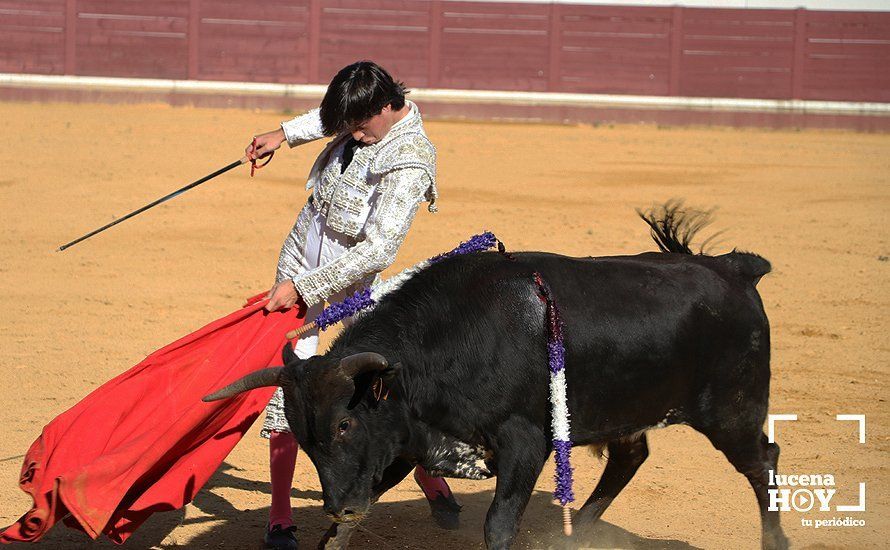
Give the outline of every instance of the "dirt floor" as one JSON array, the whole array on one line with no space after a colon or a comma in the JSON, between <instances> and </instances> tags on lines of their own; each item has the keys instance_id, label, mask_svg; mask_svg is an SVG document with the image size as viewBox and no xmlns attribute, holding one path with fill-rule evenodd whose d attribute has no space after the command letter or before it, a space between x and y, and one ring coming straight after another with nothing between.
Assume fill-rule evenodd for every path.
<instances>
[{"instance_id":1,"label":"dirt floor","mask_svg":"<svg viewBox=\"0 0 890 550\"><path fill-rule=\"evenodd\" d=\"M774 269L758 286L772 323L773 373L771 413L797 413L799 422L777 425L783 473L834 473L837 492L832 504L856 504L859 481L867 483L867 512L784 512L782 522L795 548L884 548L890 531L890 412L888 408L890 291L890 136L834 132L430 122L426 126L439 154L440 214L421 211L390 273L450 248L481 229L493 230L512 250L544 250L573 255L633 254L654 248L634 209L679 196L692 205L719 208L713 230L725 230L714 252L737 248L759 252L771 261ZM6 104L0 106L7 146L0 154L0 371L7 387L0 408L0 525L10 524L30 507L30 499L17 488L20 458L45 424L101 384L165 344L240 306L243 299L270 286L279 247L306 195L302 184L321 142L282 152L253 180L242 168L63 253L53 251L61 244L240 157L249 138L286 118L283 113L120 105ZM584 546L632 548L759 548L759 517L751 487L701 435L681 426L650 433L650 458L604 516L605 522ZM183 511L158 514L127 543L129 548L256 548L268 513L267 445L255 432L244 439L196 500ZM420 490L408 480L386 495L353 543L354 548L478 548L495 481L451 483L464 506L460 531L448 532L433 526ZM551 505L552 468L549 464L522 522L518 548L562 547L559 507ZM326 527L317 477L305 455L300 454L294 492L301 545L312 549ZM582 449L575 452L576 492L583 499L592 490L604 464ZM107 547L59 525L40 545L47 548ZM866 521L861 527L803 527L800 520L848 516ZM866 414L867 441L858 443L856 422L836 422L835 414Z\"/></svg>"}]
</instances>

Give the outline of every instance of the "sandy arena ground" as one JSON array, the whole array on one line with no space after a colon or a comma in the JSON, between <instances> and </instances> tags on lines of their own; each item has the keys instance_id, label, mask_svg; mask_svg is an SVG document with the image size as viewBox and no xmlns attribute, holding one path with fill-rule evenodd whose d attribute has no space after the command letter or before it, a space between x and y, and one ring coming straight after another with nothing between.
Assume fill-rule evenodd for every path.
<instances>
[{"instance_id":1,"label":"sandy arena ground","mask_svg":"<svg viewBox=\"0 0 890 550\"><path fill-rule=\"evenodd\" d=\"M838 483L834 504L855 504L859 481L867 482L867 513L783 513L785 529L795 548L885 548L890 530L888 369L890 302L890 136L833 132L429 122L428 133L439 149L440 214L421 211L390 273L447 249L480 230L491 229L514 250L545 250L572 255L634 254L654 248L634 208L681 196L691 205L720 207L713 230L725 230L715 253L737 248L759 252L773 263L773 272L758 285L772 323L773 375L771 413L798 413L798 423L779 425L784 473L833 473ZM302 182L322 143L282 152L253 180L242 168L61 254L55 247L238 158L253 133L273 128L286 115L279 113L140 106L0 104L5 138L0 177L0 372L6 385L0 413L0 525L10 524L30 507L30 499L17 488L20 458L45 424L101 384L165 344L234 309L271 284L279 247L306 195ZM681 426L650 433L651 456L608 512L590 547L653 548L759 548L759 518L752 490L703 436ZM132 548L257 548L268 512L267 445L253 433L242 441L194 503L182 511L157 515L127 543ZM409 480L386 495L353 543L354 548L480 548L483 520L495 487L493 482L451 482L464 506L461 530L449 533L433 526L420 490ZM517 548L559 547L560 511L550 503L552 468L549 464L521 524ZM316 475L305 455L300 454L294 492L302 547L313 548L326 527ZM604 465L584 450L575 452L576 492L582 500L591 492ZM46 548L109 547L59 525L40 545ZM820 519L847 515L867 521L865 527L801 527L801 518ZM858 444L856 424L834 421L837 413L867 414L867 440Z\"/></svg>"}]
</instances>

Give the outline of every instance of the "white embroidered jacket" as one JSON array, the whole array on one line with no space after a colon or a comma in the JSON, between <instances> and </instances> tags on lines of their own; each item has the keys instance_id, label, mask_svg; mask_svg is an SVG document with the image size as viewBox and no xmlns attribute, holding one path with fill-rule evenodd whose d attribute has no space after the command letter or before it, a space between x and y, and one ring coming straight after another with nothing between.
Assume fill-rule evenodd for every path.
<instances>
[{"instance_id":1,"label":"white embroidered jacket","mask_svg":"<svg viewBox=\"0 0 890 550\"><path fill-rule=\"evenodd\" d=\"M281 250L276 281L291 280L307 305L314 305L336 292L364 279L371 278L393 263L398 249L405 237L421 201L429 201L429 211L436 212L435 149L424 132L419 110L413 102L405 101L412 113L395 124L380 142L359 148L345 171L341 174L343 149L350 136L348 132L339 135L326 145L311 169L306 188L312 190L312 195L300 213ZM304 250L311 219L316 212L323 213L329 228L341 234L351 246L339 257L315 269L301 270L300 256ZM292 147L323 137L319 111L315 109L281 124L288 142Z\"/></svg>"}]
</instances>

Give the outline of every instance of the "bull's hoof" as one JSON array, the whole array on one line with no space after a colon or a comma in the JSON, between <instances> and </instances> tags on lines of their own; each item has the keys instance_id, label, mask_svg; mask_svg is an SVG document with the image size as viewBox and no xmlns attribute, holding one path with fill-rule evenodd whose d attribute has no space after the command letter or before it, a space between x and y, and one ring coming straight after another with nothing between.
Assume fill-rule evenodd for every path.
<instances>
[{"instance_id":1,"label":"bull's hoof","mask_svg":"<svg viewBox=\"0 0 890 550\"><path fill-rule=\"evenodd\" d=\"M781 530L772 532L765 532L763 535L762 546L763 550L789 550L789 542Z\"/></svg>"},{"instance_id":2,"label":"bull's hoof","mask_svg":"<svg viewBox=\"0 0 890 550\"><path fill-rule=\"evenodd\" d=\"M347 524L343 524L333 523L323 536L318 546L318 550L347 550L354 526Z\"/></svg>"},{"instance_id":3,"label":"bull's hoof","mask_svg":"<svg viewBox=\"0 0 890 550\"><path fill-rule=\"evenodd\" d=\"M452 493L446 496L439 493L436 498L432 500L428 500L434 522L440 527L447 530L455 530L459 529L460 523L460 513L462 506L457 503Z\"/></svg>"},{"instance_id":4,"label":"bull's hoof","mask_svg":"<svg viewBox=\"0 0 890 550\"><path fill-rule=\"evenodd\" d=\"M279 525L275 525L270 527L266 533L264 539L263 550L298 550L298 545L295 534L297 528L293 526L283 528Z\"/></svg>"}]
</instances>

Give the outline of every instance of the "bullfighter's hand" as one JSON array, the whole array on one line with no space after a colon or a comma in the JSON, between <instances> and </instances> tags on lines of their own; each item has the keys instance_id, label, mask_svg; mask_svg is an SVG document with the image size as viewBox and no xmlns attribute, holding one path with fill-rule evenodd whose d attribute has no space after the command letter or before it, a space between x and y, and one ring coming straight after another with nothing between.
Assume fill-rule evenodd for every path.
<instances>
[{"instance_id":1,"label":"bullfighter's hand","mask_svg":"<svg viewBox=\"0 0 890 550\"><path fill-rule=\"evenodd\" d=\"M248 145L245 150L245 154L249 160L256 160L269 154L278 149L286 139L283 130L280 128L273 131L261 134L256 136L256 149L253 148L253 139Z\"/></svg>"},{"instance_id":2,"label":"bullfighter's hand","mask_svg":"<svg viewBox=\"0 0 890 550\"><path fill-rule=\"evenodd\" d=\"M264 308L268 311L274 311L292 308L301 299L296 289L292 280L284 280L274 285L270 290L267 296L269 301Z\"/></svg>"}]
</instances>

